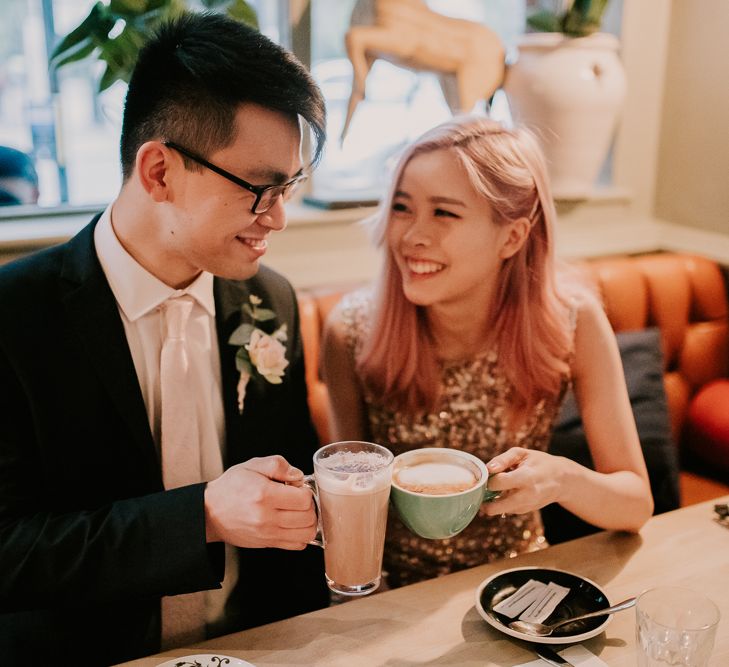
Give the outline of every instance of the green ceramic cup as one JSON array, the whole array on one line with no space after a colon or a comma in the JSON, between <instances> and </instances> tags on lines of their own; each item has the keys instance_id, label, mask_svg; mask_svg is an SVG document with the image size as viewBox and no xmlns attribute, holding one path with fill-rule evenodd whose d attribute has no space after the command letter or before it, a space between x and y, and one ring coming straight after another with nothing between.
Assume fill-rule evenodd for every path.
<instances>
[{"instance_id":1,"label":"green ceramic cup","mask_svg":"<svg viewBox=\"0 0 729 667\"><path fill-rule=\"evenodd\" d=\"M422 537L432 539L442 539L451 537L462 531L475 517L482 503L493 499L500 494L487 489L488 472L485 463L469 453L447 448L422 448L397 455L394 460L390 499L404 524L412 531ZM412 484L413 471L424 465L428 466L426 477L438 476L437 469L441 466L458 466L465 471L465 479L470 474L473 478L473 484L463 490L447 493L436 487L427 492L412 490L423 486Z\"/></svg>"}]
</instances>

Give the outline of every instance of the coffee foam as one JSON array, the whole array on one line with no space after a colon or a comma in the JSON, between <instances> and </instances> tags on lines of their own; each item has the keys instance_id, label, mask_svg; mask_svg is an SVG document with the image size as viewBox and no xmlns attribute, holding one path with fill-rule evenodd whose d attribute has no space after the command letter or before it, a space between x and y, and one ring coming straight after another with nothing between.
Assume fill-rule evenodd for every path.
<instances>
[{"instance_id":1,"label":"coffee foam","mask_svg":"<svg viewBox=\"0 0 729 667\"><path fill-rule=\"evenodd\" d=\"M348 473L375 472L387 466L389 459L385 456L376 452L364 451L353 452L345 451L339 451L319 460L319 464L326 469L338 472Z\"/></svg>"},{"instance_id":2,"label":"coffee foam","mask_svg":"<svg viewBox=\"0 0 729 667\"><path fill-rule=\"evenodd\" d=\"M356 452L340 451L318 461L319 467L324 468L326 472L321 471L316 477L317 485L333 493L370 493L390 485L390 471L388 457L378 453L365 451Z\"/></svg>"},{"instance_id":3,"label":"coffee foam","mask_svg":"<svg viewBox=\"0 0 729 667\"><path fill-rule=\"evenodd\" d=\"M396 483L407 490L416 492L436 495L454 493L466 490L475 486L479 478L476 474L464 466L457 463L452 463L445 461L422 461L399 469L395 474Z\"/></svg>"}]
</instances>

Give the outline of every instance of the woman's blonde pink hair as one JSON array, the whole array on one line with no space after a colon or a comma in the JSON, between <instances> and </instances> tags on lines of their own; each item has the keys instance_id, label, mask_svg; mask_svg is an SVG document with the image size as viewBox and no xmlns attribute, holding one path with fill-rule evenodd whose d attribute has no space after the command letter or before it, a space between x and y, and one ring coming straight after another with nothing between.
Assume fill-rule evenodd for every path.
<instances>
[{"instance_id":1,"label":"woman's blonde pink hair","mask_svg":"<svg viewBox=\"0 0 729 667\"><path fill-rule=\"evenodd\" d=\"M559 393L567 369L572 337L568 301L558 290L553 245L553 232L556 216L543 155L534 136L526 129L510 129L484 117L458 117L429 131L413 143L402 155L397 165L390 189L372 223L375 240L385 251L384 269L376 289L372 328L357 361L358 372L369 392L385 405L413 413L435 410L439 399L440 371L437 351L427 325L423 310L406 299L402 289L400 272L386 244L386 233L394 195L404 170L414 156L437 150L450 150L457 156L475 191L484 197L492 216L484 216L484 224L505 225L520 218L526 218L531 226L528 237L519 251L502 263L490 326L495 338L500 367L513 385L515 405L528 410L542 399Z\"/></svg>"}]
</instances>

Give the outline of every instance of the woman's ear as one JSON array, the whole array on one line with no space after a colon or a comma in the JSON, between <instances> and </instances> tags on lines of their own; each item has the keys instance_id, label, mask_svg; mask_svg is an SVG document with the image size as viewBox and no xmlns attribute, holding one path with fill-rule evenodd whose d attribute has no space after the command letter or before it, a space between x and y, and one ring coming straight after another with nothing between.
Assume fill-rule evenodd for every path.
<instances>
[{"instance_id":1,"label":"woman's ear","mask_svg":"<svg viewBox=\"0 0 729 667\"><path fill-rule=\"evenodd\" d=\"M137 151L135 166L135 170L140 183L144 189L153 200L157 202L167 201L170 196L169 174L170 170L170 151L157 141L150 141L144 143Z\"/></svg>"},{"instance_id":2,"label":"woman's ear","mask_svg":"<svg viewBox=\"0 0 729 667\"><path fill-rule=\"evenodd\" d=\"M500 251L500 258L505 260L511 258L521 249L529 235L531 229L531 225L529 221L526 217L521 217L507 225L506 230L506 235Z\"/></svg>"}]
</instances>

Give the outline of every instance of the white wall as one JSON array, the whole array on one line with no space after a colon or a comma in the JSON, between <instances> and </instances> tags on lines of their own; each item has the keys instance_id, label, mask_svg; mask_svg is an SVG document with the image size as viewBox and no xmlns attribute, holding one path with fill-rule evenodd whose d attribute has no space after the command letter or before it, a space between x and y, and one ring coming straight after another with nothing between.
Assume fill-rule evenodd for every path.
<instances>
[{"instance_id":1,"label":"white wall","mask_svg":"<svg viewBox=\"0 0 729 667\"><path fill-rule=\"evenodd\" d=\"M655 213L660 218L689 227L729 235L729 2L725 0L673 0L668 54L666 65L664 100L661 118L659 159L656 175Z\"/></svg>"}]
</instances>

